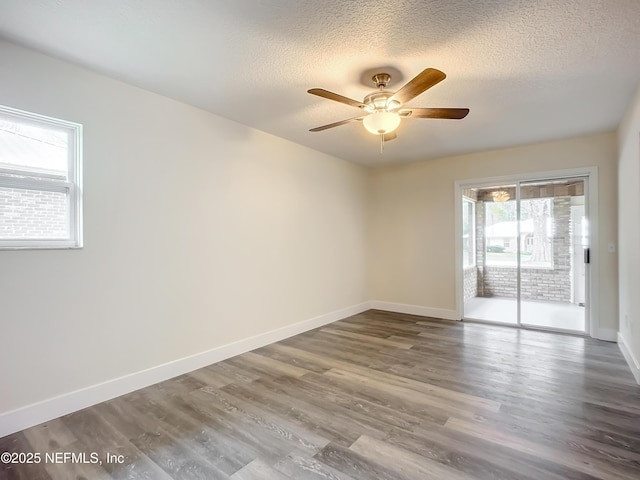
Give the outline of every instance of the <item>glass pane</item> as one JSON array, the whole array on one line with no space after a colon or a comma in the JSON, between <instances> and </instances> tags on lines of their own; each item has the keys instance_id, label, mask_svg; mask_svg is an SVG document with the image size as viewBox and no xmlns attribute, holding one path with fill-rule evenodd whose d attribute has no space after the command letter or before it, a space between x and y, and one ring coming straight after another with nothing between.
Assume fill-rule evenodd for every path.
<instances>
[{"instance_id":1,"label":"glass pane","mask_svg":"<svg viewBox=\"0 0 640 480\"><path fill-rule=\"evenodd\" d=\"M464 314L466 318L499 322L517 324L517 218L515 185L507 185L472 189L476 199L475 208L475 222L476 226L475 241L476 268L464 270L465 294ZM468 288L475 280L475 289Z\"/></svg>"},{"instance_id":2,"label":"glass pane","mask_svg":"<svg viewBox=\"0 0 640 480\"><path fill-rule=\"evenodd\" d=\"M516 241L517 237L517 220L516 201L514 199L498 202L485 202L485 225L486 253L486 264L498 267L517 267L517 245Z\"/></svg>"},{"instance_id":3,"label":"glass pane","mask_svg":"<svg viewBox=\"0 0 640 480\"><path fill-rule=\"evenodd\" d=\"M46 125L42 125L12 116L0 115L0 168L15 168L32 172L58 175L66 177L68 172L68 165L69 131L64 129Z\"/></svg>"},{"instance_id":4,"label":"glass pane","mask_svg":"<svg viewBox=\"0 0 640 480\"><path fill-rule=\"evenodd\" d=\"M562 179L553 181L521 183L521 323L533 326L584 332L586 327L585 316L585 269L583 251L586 244L586 233L584 183L583 179Z\"/></svg>"},{"instance_id":5,"label":"glass pane","mask_svg":"<svg viewBox=\"0 0 640 480\"><path fill-rule=\"evenodd\" d=\"M551 198L524 199L521 200L521 223L520 227L521 241L521 266L524 268L528 267L537 268L553 268L553 214L554 204Z\"/></svg>"},{"instance_id":6,"label":"glass pane","mask_svg":"<svg viewBox=\"0 0 640 480\"><path fill-rule=\"evenodd\" d=\"M64 193L14 188L0 187L0 240L24 240L37 239L41 240L58 239L69 239L68 223L68 195Z\"/></svg>"}]
</instances>

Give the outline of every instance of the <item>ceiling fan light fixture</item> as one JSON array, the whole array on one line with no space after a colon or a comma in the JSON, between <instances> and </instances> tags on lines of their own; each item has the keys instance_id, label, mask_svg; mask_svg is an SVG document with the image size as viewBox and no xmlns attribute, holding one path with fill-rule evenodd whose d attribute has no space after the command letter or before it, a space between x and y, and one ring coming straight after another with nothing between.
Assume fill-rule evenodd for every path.
<instances>
[{"instance_id":1,"label":"ceiling fan light fixture","mask_svg":"<svg viewBox=\"0 0 640 480\"><path fill-rule=\"evenodd\" d=\"M401 119L397 113L385 111L375 111L363 119L363 123L366 129L371 133L376 135L385 134L392 132L399 126Z\"/></svg>"},{"instance_id":2,"label":"ceiling fan light fixture","mask_svg":"<svg viewBox=\"0 0 640 480\"><path fill-rule=\"evenodd\" d=\"M504 190L496 190L498 191L493 191L491 194L494 202L505 202L509 200L510 199L510 195L508 191Z\"/></svg>"}]
</instances>

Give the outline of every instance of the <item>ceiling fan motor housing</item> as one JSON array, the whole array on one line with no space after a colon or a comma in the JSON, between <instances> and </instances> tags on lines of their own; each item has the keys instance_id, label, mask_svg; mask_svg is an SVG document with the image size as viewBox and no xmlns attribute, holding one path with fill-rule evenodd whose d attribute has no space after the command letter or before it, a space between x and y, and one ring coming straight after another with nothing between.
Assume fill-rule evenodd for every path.
<instances>
[{"instance_id":1,"label":"ceiling fan motor housing","mask_svg":"<svg viewBox=\"0 0 640 480\"><path fill-rule=\"evenodd\" d=\"M363 103L366 105L365 110L370 112L377 111L384 111L393 109L388 105L388 99L392 96L394 92L387 91L381 90L383 91L376 91L369 94L364 98ZM399 105L399 104L395 106L396 109Z\"/></svg>"},{"instance_id":2,"label":"ceiling fan motor housing","mask_svg":"<svg viewBox=\"0 0 640 480\"><path fill-rule=\"evenodd\" d=\"M390 101L395 92L385 90L391 78L389 74L383 73L378 73L371 78L379 89L367 95L363 101L365 108L370 114L362 120L366 129L371 133L383 135L394 131L398 126L400 122L400 118L397 113L393 111L400 106L400 102Z\"/></svg>"},{"instance_id":3,"label":"ceiling fan motor housing","mask_svg":"<svg viewBox=\"0 0 640 480\"><path fill-rule=\"evenodd\" d=\"M371 78L379 89L365 96L363 102L366 106L365 108L368 112L381 111L390 111L396 109L400 106L399 102L394 101L390 103L389 99L396 93L385 89L391 78L389 74L383 73L378 73Z\"/></svg>"}]
</instances>

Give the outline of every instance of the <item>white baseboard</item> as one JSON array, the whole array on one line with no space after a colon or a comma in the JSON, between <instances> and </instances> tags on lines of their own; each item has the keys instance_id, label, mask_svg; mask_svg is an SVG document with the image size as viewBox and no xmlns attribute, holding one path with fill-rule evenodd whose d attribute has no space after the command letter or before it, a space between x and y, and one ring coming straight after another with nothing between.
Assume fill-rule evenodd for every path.
<instances>
[{"instance_id":1,"label":"white baseboard","mask_svg":"<svg viewBox=\"0 0 640 480\"><path fill-rule=\"evenodd\" d=\"M19 431L145 387L192 371L223 360L322 326L365 311L370 308L370 301L348 307L312 318L203 352L91 386L0 414L0 438Z\"/></svg>"},{"instance_id":2,"label":"white baseboard","mask_svg":"<svg viewBox=\"0 0 640 480\"><path fill-rule=\"evenodd\" d=\"M629 348L623 336L618 331L618 345L625 359L628 364L635 379L640 386L640 362L635 357L633 353Z\"/></svg>"},{"instance_id":3,"label":"white baseboard","mask_svg":"<svg viewBox=\"0 0 640 480\"><path fill-rule=\"evenodd\" d=\"M452 320L460 320L460 317L455 310L443 309L421 306L380 301L370 301L370 308L373 309L399 313L409 314L421 316Z\"/></svg>"},{"instance_id":4,"label":"white baseboard","mask_svg":"<svg viewBox=\"0 0 640 480\"><path fill-rule=\"evenodd\" d=\"M601 340L613 342L618 342L618 333L615 329L600 328L596 328L593 333L592 337Z\"/></svg>"}]
</instances>

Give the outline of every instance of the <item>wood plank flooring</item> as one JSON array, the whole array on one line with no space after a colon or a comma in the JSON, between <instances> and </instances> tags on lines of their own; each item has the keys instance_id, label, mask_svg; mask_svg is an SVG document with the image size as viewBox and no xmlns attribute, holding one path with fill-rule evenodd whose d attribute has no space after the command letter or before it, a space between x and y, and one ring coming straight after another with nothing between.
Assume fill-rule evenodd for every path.
<instances>
[{"instance_id":1,"label":"wood plank flooring","mask_svg":"<svg viewBox=\"0 0 640 480\"><path fill-rule=\"evenodd\" d=\"M41 453L40 464L0 464L0 479L172 479L295 480L432 479L560 480L575 479L636 480L640 478L640 390L615 344L580 337L469 323L460 323L372 310L254 351L0 439L0 452ZM49 463L43 456L56 453L96 453L100 461ZM106 461L106 454L121 455L122 463Z\"/></svg>"}]
</instances>

